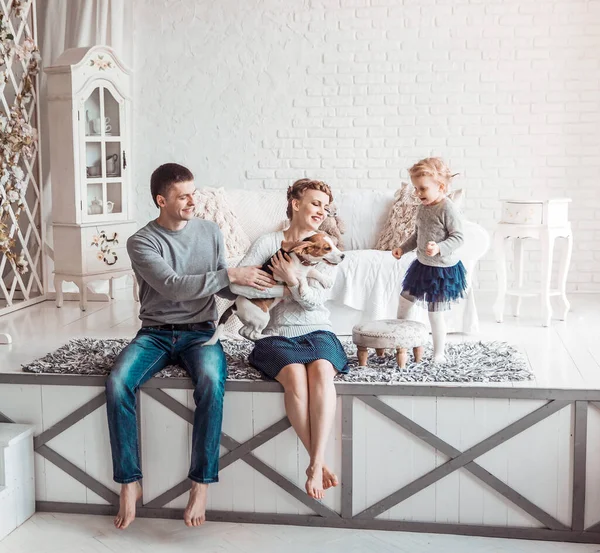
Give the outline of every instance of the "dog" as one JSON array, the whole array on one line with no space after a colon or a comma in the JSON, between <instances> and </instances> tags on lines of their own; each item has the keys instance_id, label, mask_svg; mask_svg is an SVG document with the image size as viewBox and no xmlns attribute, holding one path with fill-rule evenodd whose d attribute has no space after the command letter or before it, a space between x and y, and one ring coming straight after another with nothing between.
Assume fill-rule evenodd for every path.
<instances>
[{"instance_id":1,"label":"dog","mask_svg":"<svg viewBox=\"0 0 600 553\"><path fill-rule=\"evenodd\" d=\"M307 279L312 278L318 281L325 288L332 288L334 281L314 268L317 263L324 262L333 265L339 264L346 256L337 247L331 237L325 233L319 232L297 243L282 243L281 251L289 255L301 288L308 285ZM244 326L239 330L240 335L250 340L255 341L264 337L262 333L269 322L271 309L283 300L283 298L249 299L239 295L233 305L226 310L220 318L215 333L203 346L214 345L223 334L225 325L232 315L237 314ZM272 275L272 270L269 266L274 256L261 268Z\"/></svg>"}]
</instances>

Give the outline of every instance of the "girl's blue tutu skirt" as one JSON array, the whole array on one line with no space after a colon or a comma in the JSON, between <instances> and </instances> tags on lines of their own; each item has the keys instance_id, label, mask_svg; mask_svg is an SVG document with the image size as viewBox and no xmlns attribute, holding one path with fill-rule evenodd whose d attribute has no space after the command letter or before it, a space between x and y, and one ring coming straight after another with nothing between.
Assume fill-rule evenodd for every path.
<instances>
[{"instance_id":1,"label":"girl's blue tutu skirt","mask_svg":"<svg viewBox=\"0 0 600 553\"><path fill-rule=\"evenodd\" d=\"M425 265L417 259L409 267L403 281L403 288L402 295L410 301L426 305L429 311L441 311L450 309L451 304L465 297L465 293L467 286L466 271L461 261L450 267L438 267Z\"/></svg>"}]
</instances>

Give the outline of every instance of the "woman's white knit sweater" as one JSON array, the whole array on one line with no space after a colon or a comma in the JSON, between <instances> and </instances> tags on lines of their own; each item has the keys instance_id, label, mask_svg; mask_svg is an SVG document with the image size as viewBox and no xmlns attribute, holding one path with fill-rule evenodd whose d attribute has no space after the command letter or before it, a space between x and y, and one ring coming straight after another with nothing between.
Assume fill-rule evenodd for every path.
<instances>
[{"instance_id":1,"label":"woman's white knit sweater","mask_svg":"<svg viewBox=\"0 0 600 553\"><path fill-rule=\"evenodd\" d=\"M318 330L333 330L329 318L329 312L324 305L327 298L328 288L323 287L319 282L313 279L307 279L307 283L300 283L293 287L289 287L291 294L271 310L270 322L262 334L294 337ZM240 263L240 266L262 265L267 261L281 248L281 244L284 239L284 233L280 231L264 235L256 240ZM233 293L250 298L264 298L283 297L284 291L284 285L276 285L264 291L251 287L232 284L230 288ZM338 268L322 262L315 266L316 270L328 277L333 286Z\"/></svg>"}]
</instances>

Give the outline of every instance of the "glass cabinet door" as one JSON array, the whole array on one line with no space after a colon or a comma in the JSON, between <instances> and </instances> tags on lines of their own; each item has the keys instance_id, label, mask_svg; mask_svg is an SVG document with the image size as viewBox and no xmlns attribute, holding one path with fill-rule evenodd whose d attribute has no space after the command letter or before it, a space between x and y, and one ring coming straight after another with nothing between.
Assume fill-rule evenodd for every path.
<instances>
[{"instance_id":1,"label":"glass cabinet door","mask_svg":"<svg viewBox=\"0 0 600 553\"><path fill-rule=\"evenodd\" d=\"M123 140L121 135L124 110L124 101L111 87L100 85L93 89L84 102L83 134L85 138L85 191L83 197L83 220L121 218L126 214L125 197L126 190L123 180L124 159Z\"/></svg>"},{"instance_id":2,"label":"glass cabinet door","mask_svg":"<svg viewBox=\"0 0 600 553\"><path fill-rule=\"evenodd\" d=\"M120 136L120 107L119 102L108 88L103 88L104 102L104 131L107 136L113 136L117 137Z\"/></svg>"}]
</instances>

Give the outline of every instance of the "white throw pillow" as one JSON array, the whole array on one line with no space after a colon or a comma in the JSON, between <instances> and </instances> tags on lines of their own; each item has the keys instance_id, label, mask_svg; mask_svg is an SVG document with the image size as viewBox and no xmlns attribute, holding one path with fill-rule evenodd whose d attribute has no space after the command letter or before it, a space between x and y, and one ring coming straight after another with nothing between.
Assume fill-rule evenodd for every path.
<instances>
[{"instance_id":1,"label":"white throw pillow","mask_svg":"<svg viewBox=\"0 0 600 553\"><path fill-rule=\"evenodd\" d=\"M237 217L227 202L223 188L203 188L197 191L196 196L197 203L196 210L196 216L203 219L215 222L222 231L227 252L225 257L229 258L244 255L252 243L240 224Z\"/></svg>"}]
</instances>

